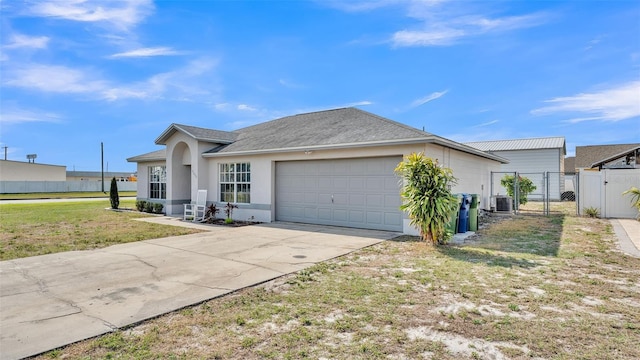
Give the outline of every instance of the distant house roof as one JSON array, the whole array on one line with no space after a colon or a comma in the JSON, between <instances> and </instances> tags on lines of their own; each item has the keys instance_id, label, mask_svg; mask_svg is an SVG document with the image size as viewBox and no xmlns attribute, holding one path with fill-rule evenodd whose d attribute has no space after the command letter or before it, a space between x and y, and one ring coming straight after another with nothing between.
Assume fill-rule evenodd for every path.
<instances>
[{"instance_id":1,"label":"distant house roof","mask_svg":"<svg viewBox=\"0 0 640 360\"><path fill-rule=\"evenodd\" d=\"M433 143L504 163L508 163L507 159L411 127L356 108L341 108L289 116L229 132L206 129L177 124L172 124L155 140L158 145L166 144L167 139L177 131L184 133L200 141L211 143L212 147L202 155L206 157L255 154L301 150L332 149L355 147L419 143ZM129 158L128 161L135 162L165 159L166 153L155 152Z\"/></svg>"},{"instance_id":2,"label":"distant house roof","mask_svg":"<svg viewBox=\"0 0 640 360\"><path fill-rule=\"evenodd\" d=\"M525 150L544 149L552 149L559 148L563 149L563 155L566 154L565 139L564 137L546 137L542 138L531 138L523 139L501 140L474 142L467 142L465 145L471 146L480 150L492 152L497 151Z\"/></svg>"},{"instance_id":3,"label":"distant house roof","mask_svg":"<svg viewBox=\"0 0 640 360\"><path fill-rule=\"evenodd\" d=\"M238 133L216 130L203 128L173 123L156 139L155 143L159 145L165 145L167 139L173 135L177 130L199 141L212 142L212 143L227 144L231 143L236 140Z\"/></svg>"},{"instance_id":4,"label":"distant house roof","mask_svg":"<svg viewBox=\"0 0 640 360\"><path fill-rule=\"evenodd\" d=\"M607 162L624 155L640 147L640 143L633 144L622 144L600 145L580 146L576 146L576 153L575 168L592 168L604 162Z\"/></svg>"},{"instance_id":5,"label":"distant house roof","mask_svg":"<svg viewBox=\"0 0 640 360\"><path fill-rule=\"evenodd\" d=\"M162 149L160 150L159 150L143 154L132 157L125 159L129 162L140 162L161 161L165 161L166 159L166 149Z\"/></svg>"},{"instance_id":6,"label":"distant house roof","mask_svg":"<svg viewBox=\"0 0 640 360\"><path fill-rule=\"evenodd\" d=\"M564 167L565 173L569 174L570 173L575 173L575 157L566 157L564 160Z\"/></svg>"}]
</instances>

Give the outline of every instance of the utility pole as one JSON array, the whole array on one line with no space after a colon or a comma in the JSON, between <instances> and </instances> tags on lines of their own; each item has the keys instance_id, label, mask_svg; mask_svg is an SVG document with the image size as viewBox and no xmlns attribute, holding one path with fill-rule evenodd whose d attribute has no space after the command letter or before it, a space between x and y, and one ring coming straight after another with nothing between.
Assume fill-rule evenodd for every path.
<instances>
[{"instance_id":1,"label":"utility pole","mask_svg":"<svg viewBox=\"0 0 640 360\"><path fill-rule=\"evenodd\" d=\"M102 183L102 190L103 194L105 192L104 187L104 155L103 142L101 142L101 165Z\"/></svg>"},{"instance_id":2,"label":"utility pole","mask_svg":"<svg viewBox=\"0 0 640 360\"><path fill-rule=\"evenodd\" d=\"M7 152L8 146L4 146L3 149L4 147L4 160L7 160Z\"/></svg>"}]
</instances>

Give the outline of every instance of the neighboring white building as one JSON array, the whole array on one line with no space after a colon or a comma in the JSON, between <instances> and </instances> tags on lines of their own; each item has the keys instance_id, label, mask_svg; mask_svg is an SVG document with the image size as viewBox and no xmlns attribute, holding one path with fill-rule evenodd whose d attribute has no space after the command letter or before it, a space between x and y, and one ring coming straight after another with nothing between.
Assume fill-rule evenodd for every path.
<instances>
[{"instance_id":1,"label":"neighboring white building","mask_svg":"<svg viewBox=\"0 0 640 360\"><path fill-rule=\"evenodd\" d=\"M481 194L481 206L488 208L490 172L499 170L505 159L355 108L345 108L290 116L230 132L176 124L171 124L156 140L164 149L127 159L138 164L138 199L163 202L168 215L182 214L184 204L196 198L197 189L207 189L209 203L223 204L229 201L240 206L233 213L235 219L251 219L262 222L287 221L396 231L413 234L418 233L409 224L409 219L400 210L400 178L394 174L395 167L411 152L423 152L453 170L459 182L452 191Z\"/></svg>"},{"instance_id":2,"label":"neighboring white building","mask_svg":"<svg viewBox=\"0 0 640 360\"><path fill-rule=\"evenodd\" d=\"M0 160L0 181L66 181L66 166L52 165L29 162L24 162L8 160Z\"/></svg>"},{"instance_id":3,"label":"neighboring white building","mask_svg":"<svg viewBox=\"0 0 640 360\"><path fill-rule=\"evenodd\" d=\"M517 172L533 181L537 188L528 199L541 199L545 189L546 182L543 174L548 173L549 179L549 194L551 200L559 200L565 190L564 165L564 158L566 154L566 145L564 137L547 137L543 138L536 138L505 140L474 142L464 143L481 151L485 151L509 160L507 164L502 164L498 174L494 174L493 189L494 195L499 194L503 195L507 192L500 184L500 178L507 173L513 173Z\"/></svg>"}]
</instances>

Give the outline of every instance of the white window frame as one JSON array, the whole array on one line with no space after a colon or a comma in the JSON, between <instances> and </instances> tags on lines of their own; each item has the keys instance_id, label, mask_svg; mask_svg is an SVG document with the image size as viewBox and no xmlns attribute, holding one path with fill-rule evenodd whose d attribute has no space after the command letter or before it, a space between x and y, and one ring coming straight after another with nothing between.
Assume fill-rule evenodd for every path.
<instances>
[{"instance_id":1,"label":"white window frame","mask_svg":"<svg viewBox=\"0 0 640 360\"><path fill-rule=\"evenodd\" d=\"M155 165L148 167L148 173L149 177L148 184L148 191L149 199L166 199L167 182L166 165ZM157 184L158 189L153 189L153 184ZM156 195L159 197L154 197Z\"/></svg>"},{"instance_id":2,"label":"white window frame","mask_svg":"<svg viewBox=\"0 0 640 360\"><path fill-rule=\"evenodd\" d=\"M219 163L219 195L220 202L243 203L250 204L251 182L251 169L250 162L236 162L232 163Z\"/></svg>"}]
</instances>

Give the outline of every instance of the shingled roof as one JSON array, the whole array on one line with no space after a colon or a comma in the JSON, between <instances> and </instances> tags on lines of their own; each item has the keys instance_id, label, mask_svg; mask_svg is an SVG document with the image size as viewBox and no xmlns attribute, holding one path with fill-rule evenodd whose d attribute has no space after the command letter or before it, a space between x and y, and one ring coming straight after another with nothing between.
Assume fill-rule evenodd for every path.
<instances>
[{"instance_id":1,"label":"shingled roof","mask_svg":"<svg viewBox=\"0 0 640 360\"><path fill-rule=\"evenodd\" d=\"M162 149L160 150L159 150L143 154L132 157L125 159L129 162L141 162L158 161L162 161L166 160L166 149Z\"/></svg>"},{"instance_id":2,"label":"shingled roof","mask_svg":"<svg viewBox=\"0 0 640 360\"><path fill-rule=\"evenodd\" d=\"M434 135L356 108L342 108L301 114L285 117L234 131L238 136L236 141L227 145L218 146L204 153L204 157L300 150L305 150L383 145L406 143L435 143L459 150L506 163L505 159L447 139Z\"/></svg>"},{"instance_id":3,"label":"shingled roof","mask_svg":"<svg viewBox=\"0 0 640 360\"><path fill-rule=\"evenodd\" d=\"M177 130L199 141L212 142L212 143L227 144L231 143L236 140L238 134L231 132L209 129L186 125L173 123L156 139L155 143L159 145L165 145L167 139L171 137Z\"/></svg>"},{"instance_id":4,"label":"shingled roof","mask_svg":"<svg viewBox=\"0 0 640 360\"><path fill-rule=\"evenodd\" d=\"M330 145L340 145L358 143L366 143L405 139L421 139L433 135L355 108L343 108L289 116L236 130L238 137L235 142L216 151L221 153L263 150L272 150Z\"/></svg>"},{"instance_id":5,"label":"shingled roof","mask_svg":"<svg viewBox=\"0 0 640 360\"><path fill-rule=\"evenodd\" d=\"M605 160L608 160L617 155L624 154L640 147L640 143L633 144L620 144L600 145L580 146L576 146L576 153L575 168L590 168L594 165Z\"/></svg>"},{"instance_id":6,"label":"shingled roof","mask_svg":"<svg viewBox=\"0 0 640 360\"><path fill-rule=\"evenodd\" d=\"M303 150L328 149L399 144L433 143L504 163L508 163L507 159L417 129L356 108L342 108L294 115L247 127L230 132L214 130L172 123L156 140L156 144L164 144L174 133L179 131L200 141L211 143L212 148L202 154L206 157L257 154ZM145 161L159 154L151 153L129 158L128 161Z\"/></svg>"}]
</instances>

